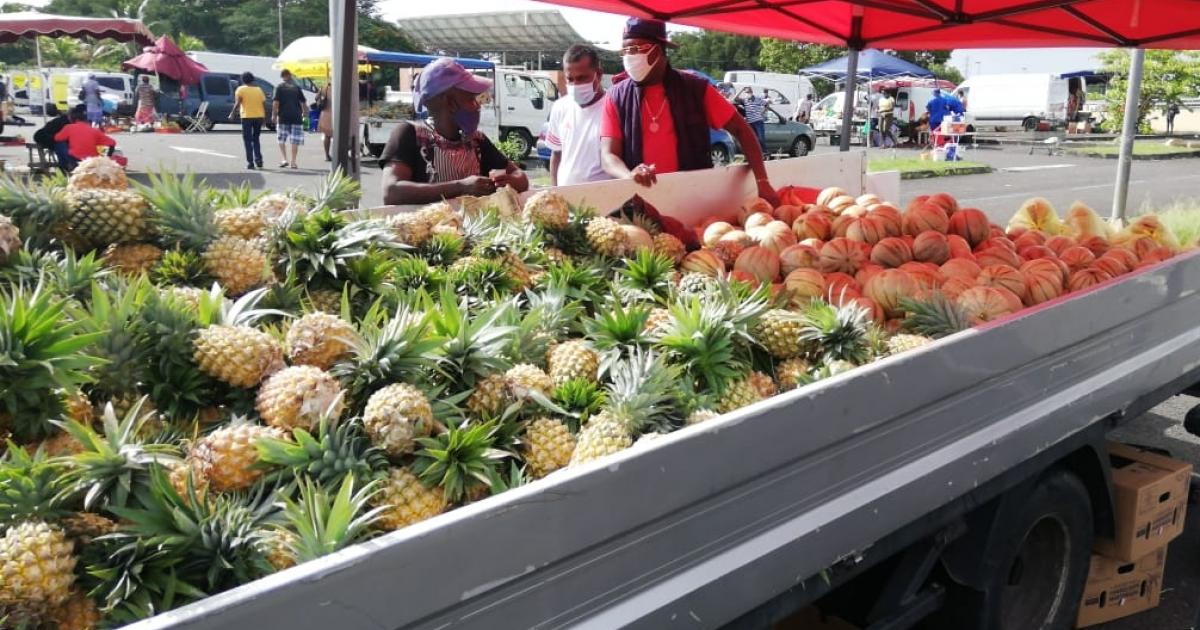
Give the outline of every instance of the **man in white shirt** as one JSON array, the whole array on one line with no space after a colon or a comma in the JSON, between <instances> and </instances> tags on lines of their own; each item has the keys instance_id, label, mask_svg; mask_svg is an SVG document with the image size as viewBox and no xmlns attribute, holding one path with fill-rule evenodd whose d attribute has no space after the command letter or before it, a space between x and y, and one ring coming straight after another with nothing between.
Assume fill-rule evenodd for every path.
<instances>
[{"instance_id":1,"label":"man in white shirt","mask_svg":"<svg viewBox=\"0 0 1200 630\"><path fill-rule=\"evenodd\" d=\"M808 124L810 120L813 103L813 95L810 91L806 96L799 104L796 111L795 120L802 123Z\"/></svg>"},{"instance_id":2,"label":"man in white shirt","mask_svg":"<svg viewBox=\"0 0 1200 630\"><path fill-rule=\"evenodd\" d=\"M604 110L602 103L605 93L601 85L601 70L597 53L589 46L577 44L570 47L564 55L563 67L567 85L567 97L558 99L552 108L545 138L551 151L550 168L551 184L555 186L577 184L610 179L601 164L600 131Z\"/></svg>"}]
</instances>

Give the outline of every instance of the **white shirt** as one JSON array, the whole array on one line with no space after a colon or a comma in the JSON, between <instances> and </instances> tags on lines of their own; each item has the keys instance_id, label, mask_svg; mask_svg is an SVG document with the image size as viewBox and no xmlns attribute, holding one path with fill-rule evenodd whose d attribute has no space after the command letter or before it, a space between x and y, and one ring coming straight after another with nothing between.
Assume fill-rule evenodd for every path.
<instances>
[{"instance_id":1,"label":"white shirt","mask_svg":"<svg viewBox=\"0 0 1200 630\"><path fill-rule=\"evenodd\" d=\"M604 98L600 98L587 107L581 107L568 95L555 101L551 111L545 139L551 151L561 152L557 178L558 185L567 185L611 179L601 166L600 131L604 108Z\"/></svg>"},{"instance_id":2,"label":"white shirt","mask_svg":"<svg viewBox=\"0 0 1200 630\"><path fill-rule=\"evenodd\" d=\"M805 121L811 116L811 112L813 105L813 101L806 99L799 102L796 115L796 120Z\"/></svg>"}]
</instances>

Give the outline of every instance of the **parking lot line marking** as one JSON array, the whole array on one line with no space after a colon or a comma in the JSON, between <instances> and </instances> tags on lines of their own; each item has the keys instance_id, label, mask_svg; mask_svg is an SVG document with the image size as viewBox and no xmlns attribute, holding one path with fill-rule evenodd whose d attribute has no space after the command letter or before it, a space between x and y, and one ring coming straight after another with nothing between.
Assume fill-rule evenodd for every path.
<instances>
[{"instance_id":1,"label":"parking lot line marking","mask_svg":"<svg viewBox=\"0 0 1200 630\"><path fill-rule=\"evenodd\" d=\"M973 204L982 201L988 201L1008 198L1013 197L1028 197L1032 195L1027 191L990 196L962 199L959 203L968 202ZM1059 190L1055 192L1069 192L1093 189L1106 188L1110 188L1115 184L1111 182L1109 183L1073 187ZM1145 183L1149 180L1132 180L1129 184L1140 184Z\"/></svg>"},{"instance_id":2,"label":"parking lot line marking","mask_svg":"<svg viewBox=\"0 0 1200 630\"><path fill-rule=\"evenodd\" d=\"M1003 168L1000 171L1013 172L1019 172L1043 170L1049 169L1068 168L1075 167L1075 164L1051 164L1047 165L1023 166Z\"/></svg>"},{"instance_id":3,"label":"parking lot line marking","mask_svg":"<svg viewBox=\"0 0 1200 630\"><path fill-rule=\"evenodd\" d=\"M187 147L173 146L169 147L174 150L187 153L196 153L211 156L232 159L238 159L238 156L226 154L206 149Z\"/></svg>"}]
</instances>

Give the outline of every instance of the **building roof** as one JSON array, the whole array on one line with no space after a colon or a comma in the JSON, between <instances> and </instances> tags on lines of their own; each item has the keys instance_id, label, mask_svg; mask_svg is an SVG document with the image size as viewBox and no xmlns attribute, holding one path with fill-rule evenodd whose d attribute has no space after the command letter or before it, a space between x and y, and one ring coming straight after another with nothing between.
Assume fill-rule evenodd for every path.
<instances>
[{"instance_id":1,"label":"building roof","mask_svg":"<svg viewBox=\"0 0 1200 630\"><path fill-rule=\"evenodd\" d=\"M397 21L400 28L426 50L459 54L487 52L500 52L563 51L571 45L587 41L563 18L559 11L553 9L534 11L514 11L408 18Z\"/></svg>"}]
</instances>

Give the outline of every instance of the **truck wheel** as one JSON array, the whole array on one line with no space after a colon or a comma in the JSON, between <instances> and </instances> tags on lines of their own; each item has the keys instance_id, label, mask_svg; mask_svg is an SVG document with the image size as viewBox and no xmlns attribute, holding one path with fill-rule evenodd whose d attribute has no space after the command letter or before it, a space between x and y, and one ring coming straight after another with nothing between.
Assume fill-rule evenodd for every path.
<instances>
[{"instance_id":1,"label":"truck wheel","mask_svg":"<svg viewBox=\"0 0 1200 630\"><path fill-rule=\"evenodd\" d=\"M1039 121L1036 117L1029 117L1022 121L1022 126L1025 131L1036 131Z\"/></svg>"},{"instance_id":2,"label":"truck wheel","mask_svg":"<svg viewBox=\"0 0 1200 630\"><path fill-rule=\"evenodd\" d=\"M519 152L521 161L527 158L533 145L532 139L525 130L513 129L504 134L504 140L515 144Z\"/></svg>"},{"instance_id":3,"label":"truck wheel","mask_svg":"<svg viewBox=\"0 0 1200 630\"><path fill-rule=\"evenodd\" d=\"M797 137L792 144L789 152L794 157L802 157L807 155L811 149L808 140L802 137Z\"/></svg>"},{"instance_id":4,"label":"truck wheel","mask_svg":"<svg viewBox=\"0 0 1200 630\"><path fill-rule=\"evenodd\" d=\"M985 563L982 592L954 585L947 593L947 607L938 614L938 627L986 630L1068 630L1074 627L1078 608L1087 576L1094 533L1091 501L1087 489L1077 476L1067 471L1057 470L1044 476L1028 495L1012 503L1013 509L998 515L992 535L980 551Z\"/></svg>"},{"instance_id":5,"label":"truck wheel","mask_svg":"<svg viewBox=\"0 0 1200 630\"><path fill-rule=\"evenodd\" d=\"M731 159L728 149L724 146L720 144L713 144L711 147L711 158L714 166L723 166L729 164Z\"/></svg>"}]
</instances>

